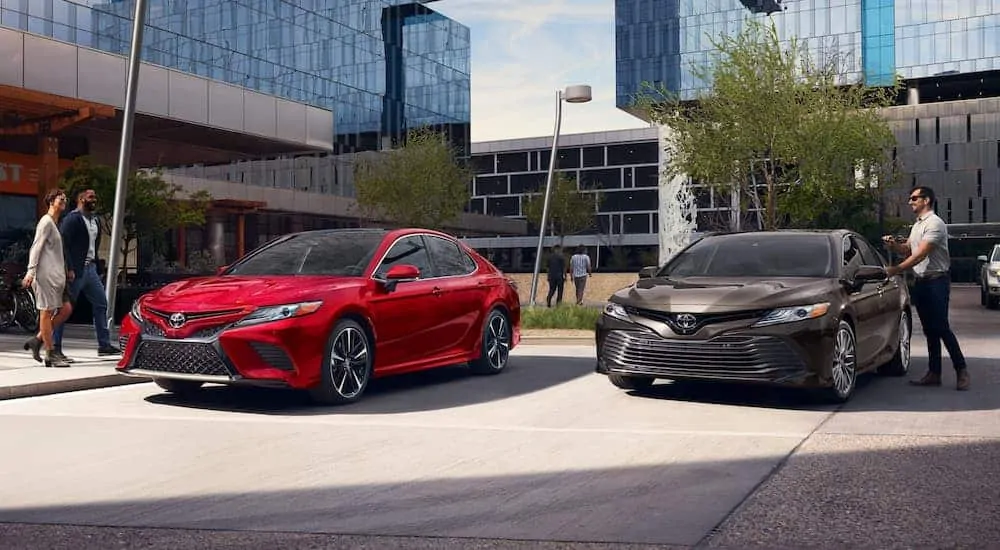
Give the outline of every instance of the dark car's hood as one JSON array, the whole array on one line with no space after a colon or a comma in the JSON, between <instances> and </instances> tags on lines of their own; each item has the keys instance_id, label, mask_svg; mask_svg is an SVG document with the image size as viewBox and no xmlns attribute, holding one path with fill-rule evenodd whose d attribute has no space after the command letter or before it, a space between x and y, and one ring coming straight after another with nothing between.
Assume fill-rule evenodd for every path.
<instances>
[{"instance_id":1,"label":"dark car's hood","mask_svg":"<svg viewBox=\"0 0 1000 550\"><path fill-rule=\"evenodd\" d=\"M332 291L361 284L358 278L309 277L304 276L267 277L215 276L184 279L170 284L149 295L142 301L145 307L174 312L179 311L188 312L225 310L284 304L315 300Z\"/></svg>"},{"instance_id":2,"label":"dark car's hood","mask_svg":"<svg viewBox=\"0 0 1000 550\"><path fill-rule=\"evenodd\" d=\"M659 278L641 279L634 285L619 291L612 296L611 301L632 306L663 311L681 311L693 313L765 309L793 305L802 305L828 301L832 293L837 292L841 285L836 279L820 278L736 278L688 277L684 278Z\"/></svg>"}]
</instances>

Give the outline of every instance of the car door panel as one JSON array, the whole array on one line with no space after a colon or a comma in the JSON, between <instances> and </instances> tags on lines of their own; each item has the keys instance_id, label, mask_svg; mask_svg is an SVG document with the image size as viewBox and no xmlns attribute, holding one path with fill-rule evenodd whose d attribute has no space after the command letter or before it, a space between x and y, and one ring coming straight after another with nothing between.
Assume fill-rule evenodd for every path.
<instances>
[{"instance_id":1,"label":"car door panel","mask_svg":"<svg viewBox=\"0 0 1000 550\"><path fill-rule=\"evenodd\" d=\"M859 283L848 291L851 308L854 312L857 366L860 370L867 367L878 350L878 341L880 337L877 333L882 312L882 297L878 287L880 283L876 282ZM848 277L853 279L853 273L864 263L860 249L855 241L846 235L842 240L843 248L843 268Z\"/></svg>"},{"instance_id":2,"label":"car door panel","mask_svg":"<svg viewBox=\"0 0 1000 550\"><path fill-rule=\"evenodd\" d=\"M898 339L897 334L898 320L900 313L901 290L898 278L893 278L885 281L873 282L875 290L879 292L879 313L876 321L872 327L872 343L874 355L883 355L894 348ZM885 261L867 241L860 237L854 237L859 248L865 265L871 265L886 268Z\"/></svg>"},{"instance_id":3,"label":"car door panel","mask_svg":"<svg viewBox=\"0 0 1000 550\"><path fill-rule=\"evenodd\" d=\"M447 343L441 351L444 355L452 356L466 354L474 342L479 339L483 304L488 287L479 284L481 279L475 273L477 265L464 253L456 242L437 236L428 235L426 240L440 285L447 291L447 298L442 306L447 310L445 325L442 330L442 337Z\"/></svg>"}]
</instances>

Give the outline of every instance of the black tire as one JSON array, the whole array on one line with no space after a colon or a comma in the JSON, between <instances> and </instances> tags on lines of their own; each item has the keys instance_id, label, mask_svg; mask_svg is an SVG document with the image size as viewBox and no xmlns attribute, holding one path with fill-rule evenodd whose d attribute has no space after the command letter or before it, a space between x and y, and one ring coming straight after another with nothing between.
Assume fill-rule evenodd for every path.
<instances>
[{"instance_id":1,"label":"black tire","mask_svg":"<svg viewBox=\"0 0 1000 550\"><path fill-rule=\"evenodd\" d=\"M171 393L183 396L190 396L195 394L200 391L203 384L202 382L188 380L184 380L161 378L154 378L154 382L161 388Z\"/></svg>"},{"instance_id":2,"label":"black tire","mask_svg":"<svg viewBox=\"0 0 1000 550\"><path fill-rule=\"evenodd\" d=\"M484 375L494 375L504 371L509 361L509 355L511 347L513 332L507 315L500 308L494 308L487 317L483 330L480 356L469 363L470 370L475 374Z\"/></svg>"},{"instance_id":3,"label":"black tire","mask_svg":"<svg viewBox=\"0 0 1000 550\"><path fill-rule=\"evenodd\" d=\"M651 377L639 376L631 376L616 374L609 374L608 378L612 384L619 388L627 390L641 390L649 388L654 383L655 379Z\"/></svg>"},{"instance_id":4,"label":"black tire","mask_svg":"<svg viewBox=\"0 0 1000 550\"><path fill-rule=\"evenodd\" d=\"M846 320L841 320L835 336L835 345L831 359L831 376L832 386L826 389L824 393L827 401L838 403L845 403L853 396L857 383L857 341L854 329Z\"/></svg>"},{"instance_id":5,"label":"black tire","mask_svg":"<svg viewBox=\"0 0 1000 550\"><path fill-rule=\"evenodd\" d=\"M35 334L38 330L38 312L33 293L28 290L21 289L14 292L15 310L15 321L26 333Z\"/></svg>"},{"instance_id":6,"label":"black tire","mask_svg":"<svg viewBox=\"0 0 1000 550\"><path fill-rule=\"evenodd\" d=\"M991 296L990 295L987 299L986 307L991 310L1000 309L1000 298Z\"/></svg>"},{"instance_id":7,"label":"black tire","mask_svg":"<svg viewBox=\"0 0 1000 550\"><path fill-rule=\"evenodd\" d=\"M879 368L878 373L883 375L892 376L904 376L909 372L911 346L910 341L912 337L912 322L908 310L903 310L897 331L898 347L897 351L891 360L887 363Z\"/></svg>"},{"instance_id":8,"label":"black tire","mask_svg":"<svg viewBox=\"0 0 1000 550\"><path fill-rule=\"evenodd\" d=\"M988 306L989 302L989 296L985 284L981 284L981 306Z\"/></svg>"},{"instance_id":9,"label":"black tire","mask_svg":"<svg viewBox=\"0 0 1000 550\"><path fill-rule=\"evenodd\" d=\"M326 405L344 405L354 403L361 399L372 376L373 368L373 354L372 343L364 327L359 323L351 319L342 319L336 324L329 337L325 349L325 354L321 364L321 380L319 385L309 390L313 400Z\"/></svg>"}]
</instances>

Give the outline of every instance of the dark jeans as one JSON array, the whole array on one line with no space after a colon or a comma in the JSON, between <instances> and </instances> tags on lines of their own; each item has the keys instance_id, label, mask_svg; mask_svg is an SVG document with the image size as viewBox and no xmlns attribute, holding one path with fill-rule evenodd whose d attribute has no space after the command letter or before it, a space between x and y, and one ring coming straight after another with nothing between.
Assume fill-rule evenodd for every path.
<instances>
[{"instance_id":1,"label":"dark jeans","mask_svg":"<svg viewBox=\"0 0 1000 550\"><path fill-rule=\"evenodd\" d=\"M549 289L546 301L547 306L551 307L551 303L553 295L557 295L557 305L562 303L563 298L565 279L563 278L548 278L548 285Z\"/></svg>"},{"instance_id":2,"label":"dark jeans","mask_svg":"<svg viewBox=\"0 0 1000 550\"><path fill-rule=\"evenodd\" d=\"M911 295L926 337L929 357L929 369L932 373L940 374L942 370L942 341L947 350L956 371L965 368L966 362L958 341L951 329L949 322L949 307L951 282L948 276L927 280L916 280L911 291Z\"/></svg>"},{"instance_id":3,"label":"dark jeans","mask_svg":"<svg viewBox=\"0 0 1000 550\"><path fill-rule=\"evenodd\" d=\"M92 307L94 325L98 342L99 349L110 347L110 335L106 324L107 322L106 316L108 307L104 286L97 272L95 263L84 267L83 273L75 273L75 278L69 286L69 294L74 305L82 292ZM55 349L61 350L62 337L65 324L61 324L54 332Z\"/></svg>"}]
</instances>

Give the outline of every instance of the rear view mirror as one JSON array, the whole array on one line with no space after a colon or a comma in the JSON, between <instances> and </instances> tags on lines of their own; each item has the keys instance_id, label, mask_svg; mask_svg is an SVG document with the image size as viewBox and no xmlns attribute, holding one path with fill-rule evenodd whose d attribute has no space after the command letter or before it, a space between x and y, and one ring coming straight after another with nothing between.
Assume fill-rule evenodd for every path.
<instances>
[{"instance_id":1,"label":"rear view mirror","mask_svg":"<svg viewBox=\"0 0 1000 550\"><path fill-rule=\"evenodd\" d=\"M640 279L651 278L655 276L658 270L658 266L646 266L640 270L638 275Z\"/></svg>"},{"instance_id":2,"label":"rear view mirror","mask_svg":"<svg viewBox=\"0 0 1000 550\"><path fill-rule=\"evenodd\" d=\"M886 270L882 267L878 266L860 266L854 274L854 280L859 283L864 282L878 281L887 279L888 277Z\"/></svg>"},{"instance_id":3,"label":"rear view mirror","mask_svg":"<svg viewBox=\"0 0 1000 550\"><path fill-rule=\"evenodd\" d=\"M979 255L981 256L977 256L977 261L981 263L984 263L988 261L988 260L987 256L983 255Z\"/></svg>"}]
</instances>

